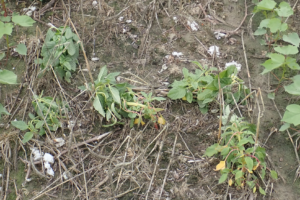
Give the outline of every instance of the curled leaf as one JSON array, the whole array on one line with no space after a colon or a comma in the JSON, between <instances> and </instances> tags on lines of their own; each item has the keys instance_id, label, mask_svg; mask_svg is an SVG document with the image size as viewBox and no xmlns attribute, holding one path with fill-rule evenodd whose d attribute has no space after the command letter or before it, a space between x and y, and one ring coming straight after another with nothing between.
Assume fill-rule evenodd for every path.
<instances>
[{"instance_id":1,"label":"curled leaf","mask_svg":"<svg viewBox=\"0 0 300 200\"><path fill-rule=\"evenodd\" d=\"M216 167L215 171L219 171L220 170L225 169L225 161L220 161L220 162Z\"/></svg>"}]
</instances>

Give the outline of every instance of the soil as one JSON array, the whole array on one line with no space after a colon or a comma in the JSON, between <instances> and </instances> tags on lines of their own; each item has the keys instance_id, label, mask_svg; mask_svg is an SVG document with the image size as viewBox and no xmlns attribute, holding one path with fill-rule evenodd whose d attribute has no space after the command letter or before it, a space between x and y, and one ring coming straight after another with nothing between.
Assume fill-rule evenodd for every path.
<instances>
[{"instance_id":1,"label":"soil","mask_svg":"<svg viewBox=\"0 0 300 200\"><path fill-rule=\"evenodd\" d=\"M18 76L21 86L13 86L1 85L1 102L12 115L2 117L0 143L1 154L0 167L2 179L1 199L248 199L300 199L299 181L296 172L299 166L295 154L294 147L287 133L276 131L281 127L280 117L274 103L267 96L269 91L277 88L278 82L273 75L261 75L264 58L267 47L261 45L259 37L252 36L261 19L259 15L250 20L253 4L247 0L248 14L244 22L245 10L245 1L224 0L202 1L134 0L135 1L101 0L93 7L93 0L79 1L55 1L40 18L33 28L18 28L11 38L12 46L23 40L30 47L26 57L14 53L1 63L1 69L13 70ZM190 104L180 100L157 103L157 107L164 108L162 114L168 123L157 131L150 122L141 127L130 128L128 120L122 125L106 128L100 126L106 122L92 107L89 92L82 93L78 87L90 82L87 65L82 50L80 54L78 71L72 75L71 84L57 78L49 71L41 78L36 76L38 68L33 62L41 48L44 36L49 28L46 24L51 23L57 27L65 26L69 11L71 20L81 39L94 80L103 66L107 66L109 72L121 72L119 79L130 83L138 87L147 87L149 91L154 91L182 78L182 71L184 67L192 71L198 67L190 61L198 61L203 65L214 66L223 71L226 62L236 61L243 66L238 76L254 90L262 90L264 109L260 127L260 144L266 148L268 156L272 162L269 167L279 172L280 178L276 181L270 179L265 185L268 189L266 197L250 191L246 188L228 187L227 183L218 184L220 173L213 170L220 161L218 157L209 158L204 156L206 148L217 141L219 114L212 111L218 107L214 102L207 114L201 114L196 104ZM62 122L65 126L54 134L56 138L62 137L67 143L61 147L56 147L48 137L37 137L24 145L21 141L24 133L8 125L12 119L28 119L28 113L34 111L31 104L33 93L40 94L47 96L66 96L73 113L68 120ZM36 147L55 156L53 167L56 176L46 178L40 175L30 165L30 147ZM284 112L286 105L297 100L287 98L282 87L277 90L275 102L280 113ZM34 3L29 0L22 3L8 2L7 6L11 11L20 11ZM257 110L254 109L249 117L247 110L242 113L250 122L257 123ZM297 19L300 11L296 10L290 21L292 27L296 32L299 26ZM220 55L210 55L206 50L213 45L220 47ZM219 30L229 33L228 37L216 39L215 33ZM105 133L110 133L101 139L83 142ZM41 9L50 1L42 1L35 5ZM72 132L67 128L71 121L76 121ZM248 75L243 47L243 40L250 76ZM36 163L36 169L42 173L41 165ZM5 48L5 39L0 39L0 44ZM64 172L68 174L68 179L62 178ZM188 23L197 22L196 28ZM183 53L177 57L173 52ZM144 85L137 84L142 80Z\"/></svg>"}]
</instances>

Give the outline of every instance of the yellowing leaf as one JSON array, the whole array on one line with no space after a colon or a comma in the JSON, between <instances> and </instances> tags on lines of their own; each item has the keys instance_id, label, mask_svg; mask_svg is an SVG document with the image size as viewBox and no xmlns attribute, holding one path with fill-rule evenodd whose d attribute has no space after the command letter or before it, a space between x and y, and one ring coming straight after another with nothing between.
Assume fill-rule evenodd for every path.
<instances>
[{"instance_id":1,"label":"yellowing leaf","mask_svg":"<svg viewBox=\"0 0 300 200\"><path fill-rule=\"evenodd\" d=\"M139 119L140 118L136 118L134 121L134 124L141 124L143 127L145 124L145 122L144 121Z\"/></svg>"},{"instance_id":2,"label":"yellowing leaf","mask_svg":"<svg viewBox=\"0 0 300 200\"><path fill-rule=\"evenodd\" d=\"M157 118L159 119L157 120L158 124L165 125L166 122L164 118L162 116Z\"/></svg>"},{"instance_id":3,"label":"yellowing leaf","mask_svg":"<svg viewBox=\"0 0 300 200\"><path fill-rule=\"evenodd\" d=\"M229 179L228 184L230 187L233 183L233 180L231 179Z\"/></svg>"},{"instance_id":4,"label":"yellowing leaf","mask_svg":"<svg viewBox=\"0 0 300 200\"><path fill-rule=\"evenodd\" d=\"M250 174L254 173L248 169L247 170Z\"/></svg>"},{"instance_id":5,"label":"yellowing leaf","mask_svg":"<svg viewBox=\"0 0 300 200\"><path fill-rule=\"evenodd\" d=\"M216 166L216 170L214 171L218 171L224 169L225 169L225 161L220 161L220 163Z\"/></svg>"},{"instance_id":6,"label":"yellowing leaf","mask_svg":"<svg viewBox=\"0 0 300 200\"><path fill-rule=\"evenodd\" d=\"M241 185L242 189L244 186L244 182L242 182Z\"/></svg>"},{"instance_id":7,"label":"yellowing leaf","mask_svg":"<svg viewBox=\"0 0 300 200\"><path fill-rule=\"evenodd\" d=\"M188 99L184 96L183 98L182 96L182 100L186 100Z\"/></svg>"},{"instance_id":8,"label":"yellowing leaf","mask_svg":"<svg viewBox=\"0 0 300 200\"><path fill-rule=\"evenodd\" d=\"M253 170L256 170L259 165L259 163L257 163L257 165L253 167Z\"/></svg>"},{"instance_id":9,"label":"yellowing leaf","mask_svg":"<svg viewBox=\"0 0 300 200\"><path fill-rule=\"evenodd\" d=\"M257 192L256 191L256 187L253 188L253 193Z\"/></svg>"},{"instance_id":10,"label":"yellowing leaf","mask_svg":"<svg viewBox=\"0 0 300 200\"><path fill-rule=\"evenodd\" d=\"M134 120L134 124L139 124L139 118L137 118Z\"/></svg>"}]
</instances>

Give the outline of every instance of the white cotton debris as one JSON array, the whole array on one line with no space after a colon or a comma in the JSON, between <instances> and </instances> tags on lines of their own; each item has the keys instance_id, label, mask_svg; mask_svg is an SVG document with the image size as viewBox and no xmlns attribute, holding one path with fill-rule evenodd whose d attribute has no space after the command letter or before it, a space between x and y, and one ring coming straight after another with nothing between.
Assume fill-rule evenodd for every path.
<instances>
[{"instance_id":1,"label":"white cotton debris","mask_svg":"<svg viewBox=\"0 0 300 200\"><path fill-rule=\"evenodd\" d=\"M122 16L117 19L121 22L122 20L123 22L124 17Z\"/></svg>"},{"instance_id":2,"label":"white cotton debris","mask_svg":"<svg viewBox=\"0 0 300 200\"><path fill-rule=\"evenodd\" d=\"M93 1L92 4L93 7L96 7L98 3L97 1Z\"/></svg>"},{"instance_id":3,"label":"white cotton debris","mask_svg":"<svg viewBox=\"0 0 300 200\"><path fill-rule=\"evenodd\" d=\"M44 162L46 163L47 162L53 164L54 162L54 158L51 154L47 153L45 153L43 157Z\"/></svg>"},{"instance_id":4,"label":"white cotton debris","mask_svg":"<svg viewBox=\"0 0 300 200\"><path fill-rule=\"evenodd\" d=\"M191 21L187 21L188 26L194 31L198 31L199 27L199 26L195 21L189 22Z\"/></svg>"},{"instance_id":5,"label":"white cotton debris","mask_svg":"<svg viewBox=\"0 0 300 200\"><path fill-rule=\"evenodd\" d=\"M33 179L28 178L24 180L27 182L29 182Z\"/></svg>"},{"instance_id":6,"label":"white cotton debris","mask_svg":"<svg viewBox=\"0 0 300 200\"><path fill-rule=\"evenodd\" d=\"M94 61L99 61L101 59L97 57L93 57L92 56L91 61L96 62Z\"/></svg>"},{"instance_id":7,"label":"white cotton debris","mask_svg":"<svg viewBox=\"0 0 300 200\"><path fill-rule=\"evenodd\" d=\"M24 13L28 16L32 16L33 11L37 10L36 9L36 7L34 6L29 6L28 8L24 8L23 11L27 13Z\"/></svg>"},{"instance_id":8,"label":"white cotton debris","mask_svg":"<svg viewBox=\"0 0 300 200\"><path fill-rule=\"evenodd\" d=\"M47 25L51 28L57 29L58 28L53 25L54 24L49 23Z\"/></svg>"},{"instance_id":9,"label":"white cotton debris","mask_svg":"<svg viewBox=\"0 0 300 200\"><path fill-rule=\"evenodd\" d=\"M62 138L56 138L53 140L55 143L56 147L60 147L64 145L65 144L65 140Z\"/></svg>"},{"instance_id":10,"label":"white cotton debris","mask_svg":"<svg viewBox=\"0 0 300 200\"><path fill-rule=\"evenodd\" d=\"M174 15L173 19L176 24L178 22L178 18L175 16Z\"/></svg>"},{"instance_id":11,"label":"white cotton debris","mask_svg":"<svg viewBox=\"0 0 300 200\"><path fill-rule=\"evenodd\" d=\"M34 161L37 161L42 159L43 153L44 152L40 152L39 149L35 148L37 147L32 147L34 148L31 148L32 153L34 157Z\"/></svg>"},{"instance_id":12,"label":"white cotton debris","mask_svg":"<svg viewBox=\"0 0 300 200\"><path fill-rule=\"evenodd\" d=\"M67 172L63 172L63 176L64 180L68 180L69 178L67 174Z\"/></svg>"},{"instance_id":13,"label":"white cotton debris","mask_svg":"<svg viewBox=\"0 0 300 200\"><path fill-rule=\"evenodd\" d=\"M183 53L181 52L172 52L172 55L176 57L183 56Z\"/></svg>"},{"instance_id":14,"label":"white cotton debris","mask_svg":"<svg viewBox=\"0 0 300 200\"><path fill-rule=\"evenodd\" d=\"M46 173L51 176L54 176L54 172L52 168L51 167L50 163L46 162L45 161L44 166L46 169Z\"/></svg>"},{"instance_id":15,"label":"white cotton debris","mask_svg":"<svg viewBox=\"0 0 300 200\"><path fill-rule=\"evenodd\" d=\"M126 20L126 23L131 23L133 21L131 20Z\"/></svg>"},{"instance_id":16,"label":"white cotton debris","mask_svg":"<svg viewBox=\"0 0 300 200\"><path fill-rule=\"evenodd\" d=\"M168 68L166 64L164 64L163 63L162 68L159 72L158 70L158 73L161 73L167 69L168 69Z\"/></svg>"},{"instance_id":17,"label":"white cotton debris","mask_svg":"<svg viewBox=\"0 0 300 200\"><path fill-rule=\"evenodd\" d=\"M224 33L218 32L214 32L215 37L218 41L219 40L225 37L227 35Z\"/></svg>"},{"instance_id":18,"label":"white cotton debris","mask_svg":"<svg viewBox=\"0 0 300 200\"><path fill-rule=\"evenodd\" d=\"M0 174L0 178L4 177L2 176L4 175Z\"/></svg>"},{"instance_id":19,"label":"white cotton debris","mask_svg":"<svg viewBox=\"0 0 300 200\"><path fill-rule=\"evenodd\" d=\"M226 69L230 66L234 66L232 65L236 66L236 67L239 73L240 70L241 72L241 64L238 63L234 61L230 62L225 64L225 69Z\"/></svg>"},{"instance_id":20,"label":"white cotton debris","mask_svg":"<svg viewBox=\"0 0 300 200\"><path fill-rule=\"evenodd\" d=\"M211 56L215 54L218 58L220 56L219 47L218 46L210 46L208 52Z\"/></svg>"}]
</instances>

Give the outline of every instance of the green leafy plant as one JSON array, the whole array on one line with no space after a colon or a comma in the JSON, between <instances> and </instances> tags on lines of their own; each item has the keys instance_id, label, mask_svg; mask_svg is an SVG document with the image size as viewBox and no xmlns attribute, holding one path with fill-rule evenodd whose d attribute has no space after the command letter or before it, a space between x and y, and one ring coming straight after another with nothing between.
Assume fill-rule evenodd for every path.
<instances>
[{"instance_id":1,"label":"green leafy plant","mask_svg":"<svg viewBox=\"0 0 300 200\"><path fill-rule=\"evenodd\" d=\"M222 161L216 166L216 171L221 171L221 176L218 183L224 183L228 178L228 183L230 186L234 184L235 186L240 187L245 187L246 183L254 192L259 188L260 193L265 195L265 192L260 183L259 178L265 179L266 171L269 170L270 174L273 179L277 179L277 174L275 171L267 169L265 160L266 154L265 149L261 147L254 145L258 143L252 138L255 138L256 126L247 122L240 118L234 115L230 118L230 121L229 125L224 125L222 128L224 131L219 142L214 144L206 149L205 155L210 157L214 155L220 155L222 157ZM228 105L224 111L224 115L222 119L224 124L226 123L230 113L230 109Z\"/></svg>"},{"instance_id":2,"label":"green leafy plant","mask_svg":"<svg viewBox=\"0 0 300 200\"><path fill-rule=\"evenodd\" d=\"M217 69L213 68L208 69L206 66L202 67L200 63L196 61L193 62L201 69L196 69L194 74L190 72L185 68L182 69L184 77L182 80L178 81L175 80L171 85L172 89L168 92L168 97L172 99L182 99L187 101L190 103L197 102L202 113L206 113L208 110L208 104L214 101L219 94L219 85L222 88L225 95L225 99L226 103L234 103L233 96L237 103L241 98L245 97L245 93L249 93L249 90L243 85L243 81L237 77L237 70L235 66L230 66L225 70L216 75L211 72ZM237 89L235 93L231 93L231 89L235 86Z\"/></svg>"},{"instance_id":3,"label":"green leafy plant","mask_svg":"<svg viewBox=\"0 0 300 200\"><path fill-rule=\"evenodd\" d=\"M52 97L42 97L42 95L38 96L34 95L35 100L32 102L36 115L29 113L30 122L27 123L23 121L12 121L11 124L17 128L23 131L27 130L22 141L24 143L28 142L34 135L38 135L42 136L46 133L45 130L47 129L55 132L58 128L62 126L61 121L64 117L64 116L68 111L68 107L65 102L59 102L58 100L56 103Z\"/></svg>"},{"instance_id":4,"label":"green leafy plant","mask_svg":"<svg viewBox=\"0 0 300 200\"><path fill-rule=\"evenodd\" d=\"M115 77L119 75L119 72L109 73L105 65L100 71L97 80L95 80L95 95L93 103L94 108L108 121L112 121L112 124L104 126L111 126L117 123L122 117L131 119L131 127L134 123L139 124L144 124L142 118L151 119L154 123L163 121L161 116L158 116L158 112L162 111L164 109L156 108L154 107L151 102L157 100L157 101L166 100L161 97L152 97L152 93L147 94L144 92L139 93L133 92L130 85L126 83L116 83Z\"/></svg>"},{"instance_id":5,"label":"green leafy plant","mask_svg":"<svg viewBox=\"0 0 300 200\"><path fill-rule=\"evenodd\" d=\"M41 66L42 70L49 69L48 66L52 66L57 74L62 78L70 83L71 73L76 71L77 60L79 53L79 39L77 35L73 33L70 27L59 27L61 28L56 28L56 32L53 32L51 27L48 31L42 48L41 55L43 57L36 62L42 65Z\"/></svg>"}]
</instances>

